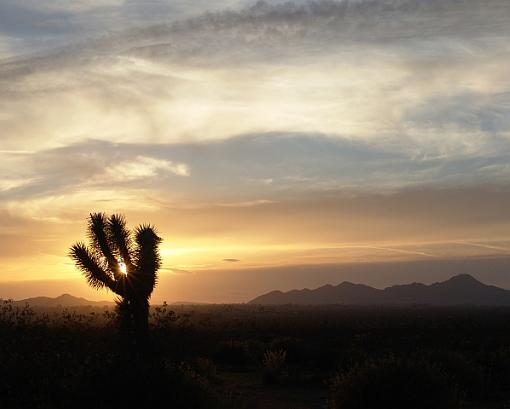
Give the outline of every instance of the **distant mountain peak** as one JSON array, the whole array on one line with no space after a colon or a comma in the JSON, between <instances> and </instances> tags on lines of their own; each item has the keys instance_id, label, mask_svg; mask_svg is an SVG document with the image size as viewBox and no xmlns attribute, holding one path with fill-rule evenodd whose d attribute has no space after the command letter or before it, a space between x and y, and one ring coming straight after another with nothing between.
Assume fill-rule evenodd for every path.
<instances>
[{"instance_id":1,"label":"distant mountain peak","mask_svg":"<svg viewBox=\"0 0 510 409\"><path fill-rule=\"evenodd\" d=\"M458 274L445 281L446 282L461 282L476 283L484 285L484 284L472 276L468 274Z\"/></svg>"},{"instance_id":2,"label":"distant mountain peak","mask_svg":"<svg viewBox=\"0 0 510 409\"><path fill-rule=\"evenodd\" d=\"M468 274L459 274L442 282L438 282L430 285L415 282L410 284L396 285L381 290L362 284L355 284L345 281L335 286L325 285L313 290L292 290L287 292L275 291L257 297L248 303L253 304L340 304L363 305L410 305L414 304L433 305L510 305L510 291L493 286L484 284Z\"/></svg>"},{"instance_id":3,"label":"distant mountain peak","mask_svg":"<svg viewBox=\"0 0 510 409\"><path fill-rule=\"evenodd\" d=\"M355 283L348 281L344 281L335 287L371 287L365 284L359 283Z\"/></svg>"},{"instance_id":4,"label":"distant mountain peak","mask_svg":"<svg viewBox=\"0 0 510 409\"><path fill-rule=\"evenodd\" d=\"M84 298L78 297L76 297L71 295L67 293L63 294L55 298L56 299L82 299Z\"/></svg>"}]
</instances>

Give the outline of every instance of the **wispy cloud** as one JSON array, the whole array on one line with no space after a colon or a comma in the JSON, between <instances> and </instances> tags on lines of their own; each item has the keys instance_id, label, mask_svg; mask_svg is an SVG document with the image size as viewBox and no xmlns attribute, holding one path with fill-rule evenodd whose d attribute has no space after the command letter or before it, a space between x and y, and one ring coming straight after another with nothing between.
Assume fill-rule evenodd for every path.
<instances>
[{"instance_id":1,"label":"wispy cloud","mask_svg":"<svg viewBox=\"0 0 510 409\"><path fill-rule=\"evenodd\" d=\"M115 163L105 169L105 175L100 176L114 183L119 182L130 181L149 178L157 175L161 172L169 172L179 176L189 176L190 172L187 165L182 163L174 163L171 161L142 156L138 156L131 160Z\"/></svg>"},{"instance_id":2,"label":"wispy cloud","mask_svg":"<svg viewBox=\"0 0 510 409\"><path fill-rule=\"evenodd\" d=\"M293 195L309 192L320 195L337 191L360 192L395 192L401 189L416 187L441 188L463 186L492 185L505 188L509 171L506 152L510 150L510 141L502 137L494 137L477 148L467 148L463 151L416 156L422 145L419 141L398 145L398 139L387 139L382 142L354 140L336 135L309 134L296 132L244 135L220 141L160 144L146 143L114 143L91 140L60 148L25 154L3 152L2 156L4 169L16 169L2 183L4 200L29 198L33 196L73 193L79 190L120 187L126 190L144 188L156 198L166 198L177 189L181 199L192 201L196 204L213 202L222 207L253 207L274 203Z\"/></svg>"},{"instance_id":3,"label":"wispy cloud","mask_svg":"<svg viewBox=\"0 0 510 409\"><path fill-rule=\"evenodd\" d=\"M477 1L422 2L417 0L384 1L290 3L280 4L262 3L237 11L220 12L164 25L148 26L91 40L55 53L8 63L1 66L0 93L3 97L1 122L5 147L15 149L21 139L39 149L65 145L92 138L121 142L151 141L160 143L170 141L220 139L243 133L275 131L319 132L378 142L393 137L401 145L411 141L417 155L448 155L453 152L485 149L495 135L507 136L509 131L507 121L509 81L504 69L509 59L509 3L496 0L487 1L482 8Z\"/></svg>"}]
</instances>

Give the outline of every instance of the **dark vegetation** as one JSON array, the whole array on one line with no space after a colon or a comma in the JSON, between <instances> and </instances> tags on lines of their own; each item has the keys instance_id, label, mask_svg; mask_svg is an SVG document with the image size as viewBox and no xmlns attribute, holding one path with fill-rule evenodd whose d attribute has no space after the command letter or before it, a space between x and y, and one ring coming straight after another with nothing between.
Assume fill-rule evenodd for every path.
<instances>
[{"instance_id":1,"label":"dark vegetation","mask_svg":"<svg viewBox=\"0 0 510 409\"><path fill-rule=\"evenodd\" d=\"M508 408L510 403L510 307L421 307L393 308L329 306L302 307L290 306L266 307L242 305L184 306L158 306L151 309L148 339L143 348L123 342L117 329L118 311L112 308L52 309L36 311L3 301L0 310L0 408L79 408L134 407L161 408L330 408L407 408Z\"/></svg>"}]
</instances>

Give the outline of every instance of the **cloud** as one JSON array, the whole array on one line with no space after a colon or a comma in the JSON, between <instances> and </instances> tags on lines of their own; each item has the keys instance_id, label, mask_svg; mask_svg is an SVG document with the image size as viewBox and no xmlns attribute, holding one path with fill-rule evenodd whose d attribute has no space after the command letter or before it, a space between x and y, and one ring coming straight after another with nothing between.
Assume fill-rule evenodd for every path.
<instances>
[{"instance_id":1,"label":"cloud","mask_svg":"<svg viewBox=\"0 0 510 409\"><path fill-rule=\"evenodd\" d=\"M0 4L0 34L4 34L9 48L14 49L12 55L32 54L42 52L67 45L71 42L81 42L91 37L96 37L108 33L123 31L130 28L159 23L167 23L201 13L207 10L235 6L243 3L243 1L231 0L196 0L192 2L159 0L78 0L74 1L58 0L3 0Z\"/></svg>"},{"instance_id":2,"label":"cloud","mask_svg":"<svg viewBox=\"0 0 510 409\"><path fill-rule=\"evenodd\" d=\"M17 149L21 140L39 150L71 145L90 138L122 143L159 143L218 140L241 134L300 132L334 135L390 147L411 146L416 157L441 157L493 148L494 134L505 137L510 133L505 118L510 81L504 69L509 61L507 13L508 3L493 0L481 9L475 1L430 3L409 0L398 2L321 2L306 4L261 4L241 10L209 14L165 25L148 26L91 40L53 53L9 62L0 66L0 118L5 149Z\"/></svg>"},{"instance_id":3,"label":"cloud","mask_svg":"<svg viewBox=\"0 0 510 409\"><path fill-rule=\"evenodd\" d=\"M510 130L510 91L506 92L484 93L467 92L449 97L433 97L425 100L420 104L411 108L404 116L407 121L420 126L439 128L447 131L453 128L460 131L470 131L474 130L496 134L507 134Z\"/></svg>"},{"instance_id":4,"label":"cloud","mask_svg":"<svg viewBox=\"0 0 510 409\"><path fill-rule=\"evenodd\" d=\"M173 268L168 268L166 269L162 269L170 272L173 274L178 274L176 275L182 274L189 275L187 274L192 274L194 273L188 270Z\"/></svg>"},{"instance_id":5,"label":"cloud","mask_svg":"<svg viewBox=\"0 0 510 409\"><path fill-rule=\"evenodd\" d=\"M136 146L121 146L114 144L92 141L68 147L33 153L4 152L0 154L4 160L0 168L11 169L12 177L8 179L0 180L0 195L0 199L19 198L29 199L35 197L60 195L65 194L72 195L78 192L91 191L98 191L122 185L127 190L149 185L154 186L162 181L176 177L189 177L191 173L188 165L180 161L162 157L157 152L157 145L150 150L145 148L145 154L141 155Z\"/></svg>"},{"instance_id":6,"label":"cloud","mask_svg":"<svg viewBox=\"0 0 510 409\"><path fill-rule=\"evenodd\" d=\"M44 201L52 197L72 197L84 201L80 206L87 206L87 193L90 200L126 200L144 190L145 205L158 206L165 202L174 205L193 207L212 204L225 208L252 208L275 204L293 197L309 194L321 196L343 192L354 195L370 192L389 193L412 188L437 188L474 187L481 185L506 186L510 170L506 153L510 148L510 142L507 138L495 136L484 141L478 141L478 147L444 153L424 150L420 141L401 143L398 138L379 142L353 140L335 134L273 133L243 135L220 141L158 144L144 143L114 143L90 140L61 148L29 153L1 153L3 160L0 168L12 174L1 181L0 200L21 206L24 201L31 202L35 199Z\"/></svg>"},{"instance_id":7,"label":"cloud","mask_svg":"<svg viewBox=\"0 0 510 409\"><path fill-rule=\"evenodd\" d=\"M126 0L79 0L71 2L64 0L19 0L16 2L26 8L33 9L37 9L45 11L81 12L88 11L92 9L111 7L118 7L123 5Z\"/></svg>"},{"instance_id":8,"label":"cloud","mask_svg":"<svg viewBox=\"0 0 510 409\"><path fill-rule=\"evenodd\" d=\"M15 49L14 45L16 41L16 40L10 37L0 35L0 62L2 59L6 59L15 55Z\"/></svg>"},{"instance_id":9,"label":"cloud","mask_svg":"<svg viewBox=\"0 0 510 409\"><path fill-rule=\"evenodd\" d=\"M118 182L131 181L140 179L144 179L156 176L160 172L169 172L179 176L190 176L188 165L181 163L175 164L171 161L152 158L150 157L138 156L131 160L123 162L116 163L106 168L104 177L111 182Z\"/></svg>"},{"instance_id":10,"label":"cloud","mask_svg":"<svg viewBox=\"0 0 510 409\"><path fill-rule=\"evenodd\" d=\"M233 263L240 262L240 260L239 259L231 258L227 258L222 260L224 262Z\"/></svg>"},{"instance_id":11,"label":"cloud","mask_svg":"<svg viewBox=\"0 0 510 409\"><path fill-rule=\"evenodd\" d=\"M95 55L118 55L136 57L145 60L168 61L173 58L185 64L196 63L212 65L222 64L228 59L229 64L246 60L250 63L260 62L261 57L300 61L330 54L335 50L351 58L356 55L352 46L361 45L365 49L375 49L394 56L403 55L416 58L423 63L429 63L432 58L451 60L468 56L475 57L488 48L506 49L504 38L509 34L509 4L503 0L488 0L482 7L477 0L458 1L454 0L424 2L420 0L342 1L285 2L261 1L240 9L239 6L250 2L236 1L194 2L193 6L186 2L169 5L156 1L148 4L133 0L124 2L117 13L134 12L131 19L144 15L143 24L138 23L134 29L123 18L119 21L126 26L121 32L112 31L102 37L100 28L95 26L97 38L69 48L51 57L61 63L69 53L77 57ZM87 4L104 7L103 2L73 2L73 6ZM36 2L44 9L50 8L51 1ZM211 8L216 10L231 6L228 11L204 12ZM150 25L151 16L161 24ZM116 0L108 0L104 3L121 2ZM184 17L198 14L192 18Z\"/></svg>"},{"instance_id":12,"label":"cloud","mask_svg":"<svg viewBox=\"0 0 510 409\"><path fill-rule=\"evenodd\" d=\"M21 140L39 150L71 145L92 138L121 143L161 143L225 139L240 134L276 132L301 132L334 135L396 147L410 145L416 157L453 156L458 152L492 149L495 134L505 138L510 131L506 119L510 82L504 68L510 59L507 1L491 0L482 8L477 1L424 2L415 0L395 1L384 0L380 2L259 3L243 9L212 13L163 25L152 25L96 38L55 52L0 64L0 121L5 149L17 149ZM121 7L134 7L131 1Z\"/></svg>"},{"instance_id":13,"label":"cloud","mask_svg":"<svg viewBox=\"0 0 510 409\"><path fill-rule=\"evenodd\" d=\"M18 188L23 186L34 182L34 179L22 179L10 178L6 178L4 179L0 179L0 192L3 192L8 191L12 189Z\"/></svg>"},{"instance_id":14,"label":"cloud","mask_svg":"<svg viewBox=\"0 0 510 409\"><path fill-rule=\"evenodd\" d=\"M264 2L259 2L242 10L210 13L193 18L131 31L128 35L115 35L98 42L99 47L114 47L121 53L142 58L168 61L176 58L187 63L221 65L226 59L231 63L259 63L262 56L280 61L290 60L299 61L331 54L334 50L352 57L356 45L367 49L374 48L397 55L402 54L426 61L433 57L447 59L478 53L488 46L506 47L500 36L508 36L509 4L501 0L487 1L482 8L477 0L470 0L460 3L454 0L425 2L418 0L383 0L378 2L370 1Z\"/></svg>"}]
</instances>

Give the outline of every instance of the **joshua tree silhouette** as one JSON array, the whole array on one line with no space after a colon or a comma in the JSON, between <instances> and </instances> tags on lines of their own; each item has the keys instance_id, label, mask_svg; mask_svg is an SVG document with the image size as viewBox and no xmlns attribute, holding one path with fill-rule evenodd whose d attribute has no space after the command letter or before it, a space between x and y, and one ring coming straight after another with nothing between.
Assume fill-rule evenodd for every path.
<instances>
[{"instance_id":1,"label":"joshua tree silhouette","mask_svg":"<svg viewBox=\"0 0 510 409\"><path fill-rule=\"evenodd\" d=\"M117 301L122 330L126 332L133 332L137 339L144 338L148 330L149 299L157 281L157 273L161 263L158 249L162 239L158 236L154 227L147 224L140 225L132 232L127 228L124 216L117 214L109 216L103 213L91 213L88 219L88 237L90 241L90 247L82 242L75 243L70 249L70 256L79 270L83 273L89 285L95 289L108 288L120 297Z\"/></svg>"}]
</instances>

